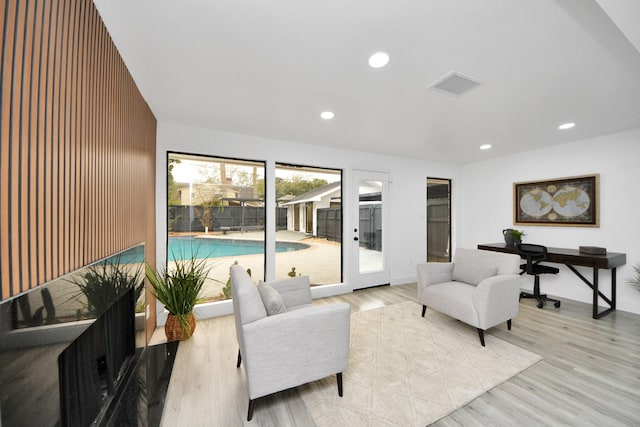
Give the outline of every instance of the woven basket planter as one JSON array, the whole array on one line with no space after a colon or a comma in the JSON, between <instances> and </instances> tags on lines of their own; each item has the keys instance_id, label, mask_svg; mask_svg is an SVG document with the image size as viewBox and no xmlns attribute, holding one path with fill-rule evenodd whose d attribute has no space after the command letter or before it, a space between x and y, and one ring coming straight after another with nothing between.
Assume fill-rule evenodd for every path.
<instances>
[{"instance_id":1,"label":"woven basket planter","mask_svg":"<svg viewBox=\"0 0 640 427\"><path fill-rule=\"evenodd\" d=\"M173 314L168 314L167 320L165 324L165 333L168 341L184 340L190 338L195 331L196 323L195 317L193 313L186 314L189 325L189 331L184 331L177 316Z\"/></svg>"}]
</instances>

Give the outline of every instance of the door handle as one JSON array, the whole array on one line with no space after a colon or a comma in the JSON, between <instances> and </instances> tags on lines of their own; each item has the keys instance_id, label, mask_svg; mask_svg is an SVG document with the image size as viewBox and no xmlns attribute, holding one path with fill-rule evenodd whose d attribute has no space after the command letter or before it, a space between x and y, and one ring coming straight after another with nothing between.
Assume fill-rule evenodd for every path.
<instances>
[{"instance_id":1,"label":"door handle","mask_svg":"<svg viewBox=\"0 0 640 427\"><path fill-rule=\"evenodd\" d=\"M358 237L354 237L354 241L358 241L360 239Z\"/></svg>"}]
</instances>

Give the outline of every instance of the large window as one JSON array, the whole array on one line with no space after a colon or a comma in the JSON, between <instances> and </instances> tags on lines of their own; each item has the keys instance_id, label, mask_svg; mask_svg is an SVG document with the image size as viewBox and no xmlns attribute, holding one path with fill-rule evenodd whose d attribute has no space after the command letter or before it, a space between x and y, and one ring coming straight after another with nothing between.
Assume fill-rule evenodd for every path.
<instances>
[{"instance_id":1,"label":"large window","mask_svg":"<svg viewBox=\"0 0 640 427\"><path fill-rule=\"evenodd\" d=\"M294 165L277 164L275 172L276 202L276 275L277 279L300 275L309 275L312 286L340 283L342 279L342 210L341 171ZM303 250L292 249L288 245L305 245Z\"/></svg>"},{"instance_id":2,"label":"large window","mask_svg":"<svg viewBox=\"0 0 640 427\"><path fill-rule=\"evenodd\" d=\"M175 268L175 260L194 257L206 260L210 271L200 303L220 301L232 297L228 284L230 266L235 262L250 270L255 281L265 278L266 267L276 279L307 274L313 286L340 283L342 279L342 210L341 171L313 167L279 164L275 165L275 183L265 186L265 164L261 162L173 153L168 154L168 206L167 221L168 233L167 268ZM267 215L274 215L268 220L275 225L275 266L265 264L265 232ZM265 213L265 192L275 188L276 212Z\"/></svg>"},{"instance_id":3,"label":"large window","mask_svg":"<svg viewBox=\"0 0 640 427\"><path fill-rule=\"evenodd\" d=\"M168 153L168 212L167 217L168 233L167 266L170 270L175 264L175 260L193 258L206 259L210 272L200 302L211 302L231 298L230 290L227 284L230 266L235 262L251 270L254 278L260 279L264 278L265 252L264 163L231 159Z\"/></svg>"}]
</instances>

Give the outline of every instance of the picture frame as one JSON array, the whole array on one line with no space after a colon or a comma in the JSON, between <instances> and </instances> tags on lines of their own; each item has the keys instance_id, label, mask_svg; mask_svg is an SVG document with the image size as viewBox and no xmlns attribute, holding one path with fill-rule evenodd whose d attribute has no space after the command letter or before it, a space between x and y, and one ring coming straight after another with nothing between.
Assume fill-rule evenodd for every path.
<instances>
[{"instance_id":1,"label":"picture frame","mask_svg":"<svg viewBox=\"0 0 640 427\"><path fill-rule=\"evenodd\" d=\"M519 182L513 183L514 205L514 225L522 225L568 226L585 227L599 227L599 174L594 174L535 181Z\"/></svg>"}]
</instances>

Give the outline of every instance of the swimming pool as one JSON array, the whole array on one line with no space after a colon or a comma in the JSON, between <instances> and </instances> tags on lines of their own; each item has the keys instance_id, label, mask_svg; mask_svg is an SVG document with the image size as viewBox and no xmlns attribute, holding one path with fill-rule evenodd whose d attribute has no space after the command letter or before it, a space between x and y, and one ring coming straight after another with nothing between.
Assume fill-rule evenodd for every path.
<instances>
[{"instance_id":1,"label":"swimming pool","mask_svg":"<svg viewBox=\"0 0 640 427\"><path fill-rule=\"evenodd\" d=\"M189 259L193 256L198 259L207 258L260 254L264 253L264 242L260 241L228 239L204 238L196 238L189 236L182 237L168 237L168 258L171 262L177 259ZM293 242L276 242L276 252L284 252L301 250L310 247L306 244Z\"/></svg>"}]
</instances>

